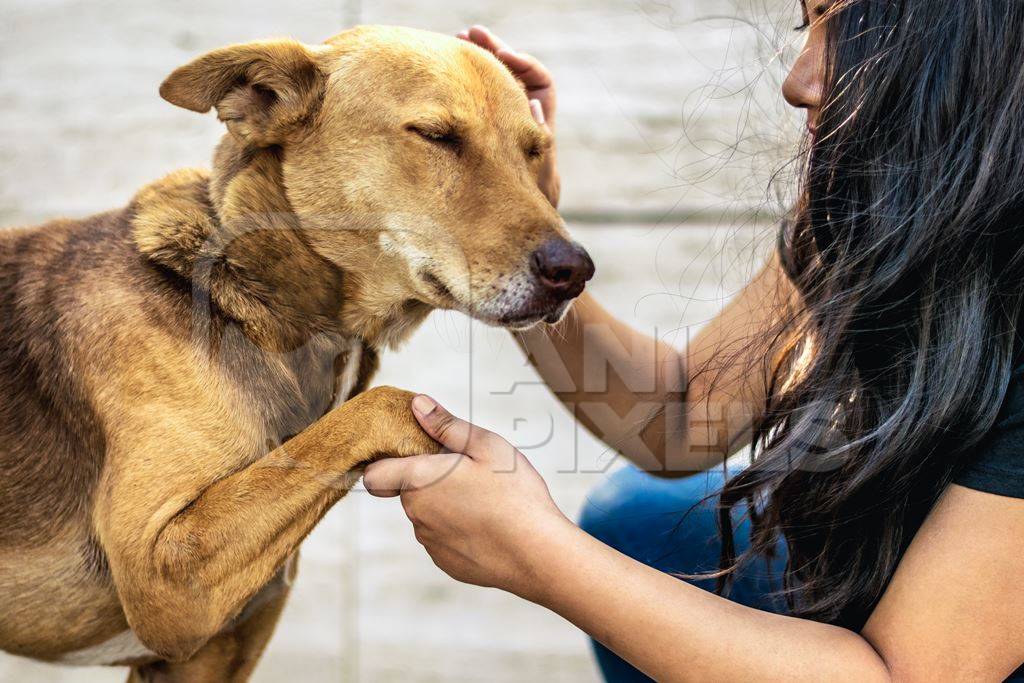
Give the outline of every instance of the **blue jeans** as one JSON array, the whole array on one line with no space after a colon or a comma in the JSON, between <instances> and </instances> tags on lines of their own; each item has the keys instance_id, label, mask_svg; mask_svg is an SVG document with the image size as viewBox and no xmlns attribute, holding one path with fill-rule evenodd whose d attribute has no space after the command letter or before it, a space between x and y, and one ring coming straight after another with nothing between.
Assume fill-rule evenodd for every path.
<instances>
[{"instance_id":1,"label":"blue jeans","mask_svg":"<svg viewBox=\"0 0 1024 683\"><path fill-rule=\"evenodd\" d=\"M594 537L639 561L667 573L695 574L718 570L720 549L716 507L717 497L705 502L705 498L721 490L725 475L720 471L703 473L679 480L658 479L630 467L617 471L590 494L579 525ZM728 596L730 600L759 609L779 613L786 612L784 600L777 594L781 587L780 578L786 562L785 545L780 541L775 557L767 561L763 558L745 563L738 573ZM593 642L597 661L606 681L617 683L652 680L599 643ZM745 510L738 509L733 512L737 555L748 547L750 523L744 517ZM715 579L698 579L690 582L707 590L714 590Z\"/></svg>"}]
</instances>

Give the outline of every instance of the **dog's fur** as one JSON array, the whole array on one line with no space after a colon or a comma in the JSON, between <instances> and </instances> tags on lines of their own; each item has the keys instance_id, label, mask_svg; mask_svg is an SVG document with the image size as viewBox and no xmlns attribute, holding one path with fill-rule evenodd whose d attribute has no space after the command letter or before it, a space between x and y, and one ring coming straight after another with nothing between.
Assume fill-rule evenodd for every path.
<instances>
[{"instance_id":1,"label":"dog's fur","mask_svg":"<svg viewBox=\"0 0 1024 683\"><path fill-rule=\"evenodd\" d=\"M530 253L545 240L566 239L560 218L535 185L548 134L534 122L518 82L492 55L456 39L406 29L362 27L312 47L288 39L231 46L210 53L175 71L160 88L165 100L200 113L215 108L229 130L216 151L212 172L181 170L141 190L126 209L0 234L0 642L12 653L58 662L132 665L133 680L238 681L247 679L280 614L298 545L371 459L437 450L408 412L409 393L385 387L362 393L376 368L378 352L405 339L433 308L459 309L491 323L514 327L558 319L569 303L548 297L530 275Z\"/></svg>"}]
</instances>

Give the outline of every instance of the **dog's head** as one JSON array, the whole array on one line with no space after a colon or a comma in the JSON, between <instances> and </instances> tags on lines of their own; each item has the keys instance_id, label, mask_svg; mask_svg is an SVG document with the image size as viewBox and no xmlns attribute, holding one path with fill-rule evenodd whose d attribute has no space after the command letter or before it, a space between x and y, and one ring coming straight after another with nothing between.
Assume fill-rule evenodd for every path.
<instances>
[{"instance_id":1,"label":"dog's head","mask_svg":"<svg viewBox=\"0 0 1024 683\"><path fill-rule=\"evenodd\" d=\"M284 191L312 248L347 271L378 281L393 297L466 312L487 322L518 328L542 321L557 322L594 272L589 255L568 237L561 218L537 187L538 173L552 140L534 119L521 86L506 68L490 54L466 42L429 32L389 27L361 27L343 33L316 47L284 39L231 46L211 52L176 70L161 86L161 95L174 104L203 113L214 106L235 141L251 149L273 148L280 153Z\"/></svg>"}]
</instances>

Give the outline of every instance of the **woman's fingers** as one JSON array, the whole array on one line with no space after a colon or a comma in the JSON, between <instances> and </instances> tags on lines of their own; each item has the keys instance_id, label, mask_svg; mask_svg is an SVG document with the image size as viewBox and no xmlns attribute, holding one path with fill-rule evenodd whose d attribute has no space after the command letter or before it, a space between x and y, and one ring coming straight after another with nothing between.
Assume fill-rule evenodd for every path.
<instances>
[{"instance_id":1,"label":"woman's fingers","mask_svg":"<svg viewBox=\"0 0 1024 683\"><path fill-rule=\"evenodd\" d=\"M428 396L418 395L412 400L411 407L414 415L424 430L433 438L451 451L468 455L476 460L489 459L499 443L507 443L488 431L454 416Z\"/></svg>"},{"instance_id":2,"label":"woman's fingers","mask_svg":"<svg viewBox=\"0 0 1024 683\"><path fill-rule=\"evenodd\" d=\"M506 48L502 48L495 52L495 56L506 65L529 90L548 88L552 86L553 80L550 73L542 63L533 56Z\"/></svg>"},{"instance_id":3,"label":"woman's fingers","mask_svg":"<svg viewBox=\"0 0 1024 683\"><path fill-rule=\"evenodd\" d=\"M530 89L551 87L553 81L550 74L540 61L530 55L513 50L506 43L483 26L478 25L458 32L456 36L491 52L501 61Z\"/></svg>"},{"instance_id":4,"label":"woman's fingers","mask_svg":"<svg viewBox=\"0 0 1024 683\"><path fill-rule=\"evenodd\" d=\"M371 495L378 497L395 497L406 491L425 488L443 479L456 467L462 455L454 453L425 455L402 458L388 458L374 462L366 468L363 478L364 486Z\"/></svg>"},{"instance_id":5,"label":"woman's fingers","mask_svg":"<svg viewBox=\"0 0 1024 683\"><path fill-rule=\"evenodd\" d=\"M481 25L475 25L468 30L468 36L471 41L483 48L495 53L502 49L506 49L507 45L487 28Z\"/></svg>"},{"instance_id":6,"label":"woman's fingers","mask_svg":"<svg viewBox=\"0 0 1024 683\"><path fill-rule=\"evenodd\" d=\"M531 112L536 122L541 126L546 127L546 118L541 100L531 99L529 101Z\"/></svg>"},{"instance_id":7,"label":"woman's fingers","mask_svg":"<svg viewBox=\"0 0 1024 683\"><path fill-rule=\"evenodd\" d=\"M393 497L398 495L409 486L408 482L411 472L410 461L414 458L387 458L370 464L366 469L363 476L363 482L365 487L370 494L377 497Z\"/></svg>"}]
</instances>

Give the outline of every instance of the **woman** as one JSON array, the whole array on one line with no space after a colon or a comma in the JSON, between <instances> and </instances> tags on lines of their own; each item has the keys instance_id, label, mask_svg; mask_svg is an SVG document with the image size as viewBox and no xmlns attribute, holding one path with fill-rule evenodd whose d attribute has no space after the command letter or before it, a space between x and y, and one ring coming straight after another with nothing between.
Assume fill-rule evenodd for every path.
<instances>
[{"instance_id":1,"label":"woman","mask_svg":"<svg viewBox=\"0 0 1024 683\"><path fill-rule=\"evenodd\" d=\"M621 431L620 421L581 417L586 426L645 469L673 477L723 466L724 457L751 443L757 458L742 472L660 482L626 469L590 499L582 531L556 509L540 476L502 438L459 420L422 395L412 405L421 425L456 454L377 462L366 472L366 486L379 496L398 493L422 543L439 567L460 581L501 588L560 613L599 641L599 661L608 680L885 680L1004 680L1024 661L1024 380L1019 329L1024 297L1024 4L1016 0L838 0L803 6L807 44L783 87L786 101L807 111L809 144L799 203L781 230L775 258L682 353L656 341L650 377L615 377L600 395L578 390L558 393L565 403L601 402L619 416L649 411L639 438ZM550 381L567 369L577 387L585 387L583 353L614 354L646 340L585 297L550 340L538 329L522 339L541 375ZM462 36L492 51L519 75L553 127L555 102L552 82L543 67L477 27ZM584 328L608 324L617 338L584 347ZM552 159L544 187L554 201L558 187ZM707 454L709 422L723 447Z\"/></svg>"}]
</instances>

